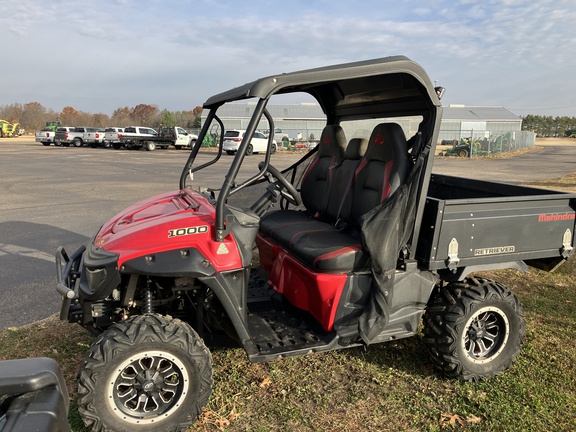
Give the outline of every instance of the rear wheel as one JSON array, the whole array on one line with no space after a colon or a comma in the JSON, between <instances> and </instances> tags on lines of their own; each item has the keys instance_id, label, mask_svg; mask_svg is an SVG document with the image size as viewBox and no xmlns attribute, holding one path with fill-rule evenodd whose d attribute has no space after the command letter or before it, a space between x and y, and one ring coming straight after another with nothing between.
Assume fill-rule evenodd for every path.
<instances>
[{"instance_id":1,"label":"rear wheel","mask_svg":"<svg viewBox=\"0 0 576 432\"><path fill-rule=\"evenodd\" d=\"M462 149L458 151L458 155L461 157L467 157L468 155L468 151L464 149Z\"/></svg>"},{"instance_id":2,"label":"rear wheel","mask_svg":"<svg viewBox=\"0 0 576 432\"><path fill-rule=\"evenodd\" d=\"M45 146L49 146L51 144L48 142L43 142L42 144ZM55 145L57 145L56 142Z\"/></svg>"},{"instance_id":3,"label":"rear wheel","mask_svg":"<svg viewBox=\"0 0 576 432\"><path fill-rule=\"evenodd\" d=\"M250 144L247 146L246 155L252 155L253 153L253 148L252 144Z\"/></svg>"},{"instance_id":4,"label":"rear wheel","mask_svg":"<svg viewBox=\"0 0 576 432\"><path fill-rule=\"evenodd\" d=\"M194 423L202 408L207 403L212 387L212 365L210 353L197 333L183 321L158 315L143 315L116 324L103 333L86 353L78 377L78 409L86 425L95 431L113 430L170 431L185 430Z\"/></svg>"},{"instance_id":5,"label":"rear wheel","mask_svg":"<svg viewBox=\"0 0 576 432\"><path fill-rule=\"evenodd\" d=\"M277 148L276 144L272 144L271 149L271 154L275 154L277 150Z\"/></svg>"},{"instance_id":6,"label":"rear wheel","mask_svg":"<svg viewBox=\"0 0 576 432\"><path fill-rule=\"evenodd\" d=\"M519 354L525 335L525 323L520 302L510 290L501 284L487 279L471 277L459 282L440 287L428 307L424 319L424 342L436 367L448 375L468 381L477 381L499 375L511 365Z\"/></svg>"},{"instance_id":7,"label":"rear wheel","mask_svg":"<svg viewBox=\"0 0 576 432\"><path fill-rule=\"evenodd\" d=\"M152 141L147 141L145 144L145 148L147 151L151 151L155 150L156 146L156 144Z\"/></svg>"},{"instance_id":8,"label":"rear wheel","mask_svg":"<svg viewBox=\"0 0 576 432\"><path fill-rule=\"evenodd\" d=\"M78 138L74 138L72 142L72 144L76 147L80 147L84 144L83 143L82 139Z\"/></svg>"}]
</instances>

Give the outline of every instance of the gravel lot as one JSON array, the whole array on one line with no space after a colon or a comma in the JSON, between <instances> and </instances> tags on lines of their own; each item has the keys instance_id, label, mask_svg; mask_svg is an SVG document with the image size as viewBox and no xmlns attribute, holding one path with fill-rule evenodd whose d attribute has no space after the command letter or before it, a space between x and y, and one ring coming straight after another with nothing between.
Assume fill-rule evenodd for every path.
<instances>
[{"instance_id":1,"label":"gravel lot","mask_svg":"<svg viewBox=\"0 0 576 432\"><path fill-rule=\"evenodd\" d=\"M55 283L54 253L59 244L71 251L94 235L103 222L132 203L164 191L177 189L181 168L187 156L188 151L158 150L153 152L49 146L45 147L28 137L0 140L0 243L0 328L23 325L46 317L59 311L59 299L54 289ZM554 139L537 142L539 148L514 157L497 159L436 158L434 172L466 177L518 183L559 177L576 171L576 139ZM221 163L195 175L195 183L217 186L221 183L226 171ZM280 169L288 166L299 158L299 154L276 154L271 161ZM246 168L253 171L263 156L255 155L247 159ZM206 152L199 156L207 161L213 154ZM222 161L229 162L232 158L224 154Z\"/></svg>"}]
</instances>

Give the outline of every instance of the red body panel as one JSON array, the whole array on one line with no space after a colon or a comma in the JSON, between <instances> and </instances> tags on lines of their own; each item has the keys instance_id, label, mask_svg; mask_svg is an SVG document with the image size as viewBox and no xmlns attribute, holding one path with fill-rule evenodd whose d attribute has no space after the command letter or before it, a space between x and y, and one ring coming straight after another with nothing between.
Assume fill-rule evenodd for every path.
<instances>
[{"instance_id":1,"label":"red body panel","mask_svg":"<svg viewBox=\"0 0 576 432\"><path fill-rule=\"evenodd\" d=\"M308 312L317 319L326 331L332 331L338 306L347 278L347 274L337 274L317 273L306 267L294 259L283 248L258 235L256 242L259 248L260 264L269 274L269 279L275 290L285 296L292 304L300 309Z\"/></svg>"},{"instance_id":2,"label":"red body panel","mask_svg":"<svg viewBox=\"0 0 576 432\"><path fill-rule=\"evenodd\" d=\"M190 190L184 189L155 196L134 204L112 218L104 224L94 239L95 246L120 255L118 265L134 258L166 251L190 248L194 248L201 252L217 271L225 271L242 267L241 258L235 241L232 235L228 235L223 242L216 242L214 230L215 210L211 203L200 194Z\"/></svg>"}]
</instances>

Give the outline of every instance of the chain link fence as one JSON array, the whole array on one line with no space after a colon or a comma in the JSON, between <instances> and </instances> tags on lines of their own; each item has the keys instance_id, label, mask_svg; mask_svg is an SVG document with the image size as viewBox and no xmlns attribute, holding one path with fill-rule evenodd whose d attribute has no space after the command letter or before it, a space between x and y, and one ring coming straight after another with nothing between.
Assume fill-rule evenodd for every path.
<instances>
[{"instance_id":1,"label":"chain link fence","mask_svg":"<svg viewBox=\"0 0 576 432\"><path fill-rule=\"evenodd\" d=\"M506 153L528 148L535 147L536 134L534 132L522 131L498 132L469 130L471 131L440 131L439 155L444 156L457 156L462 157L487 156L502 153Z\"/></svg>"}]
</instances>

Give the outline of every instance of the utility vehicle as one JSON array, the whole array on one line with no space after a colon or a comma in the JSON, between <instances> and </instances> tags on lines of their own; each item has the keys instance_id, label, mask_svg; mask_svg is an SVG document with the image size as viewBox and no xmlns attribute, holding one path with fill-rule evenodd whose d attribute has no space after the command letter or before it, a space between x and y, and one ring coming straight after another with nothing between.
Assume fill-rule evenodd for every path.
<instances>
[{"instance_id":1,"label":"utility vehicle","mask_svg":"<svg viewBox=\"0 0 576 432\"><path fill-rule=\"evenodd\" d=\"M438 369L449 376L467 380L482 380L504 372L518 356L526 332L520 301L502 284L472 274L481 270L511 268L525 271L528 265L551 270L572 254L576 195L432 174L433 157L441 118L441 88L434 88L424 70L406 57L398 56L265 77L209 98L204 105L209 114L181 174L179 188L134 204L105 223L88 244L69 254L61 247L56 251L58 290L63 299L61 318L78 323L98 336L84 358L78 376L78 408L86 424L96 430L181 430L193 423L210 396L213 380L210 347L226 335L243 347L252 363L378 343L416 335L423 321L422 341ZM326 115L326 125L317 146L289 167L278 170L271 161L283 162L285 155L272 153L273 137L269 137L265 154L247 157L248 146L257 129L275 130L274 120L265 108L272 96L301 92L314 97ZM246 99L255 100L256 107L234 158L222 157L226 127L217 112L222 105ZM218 152L201 152L202 142L216 124L220 127ZM203 183L221 163L228 163L227 172L216 189Z\"/></svg>"}]
</instances>

